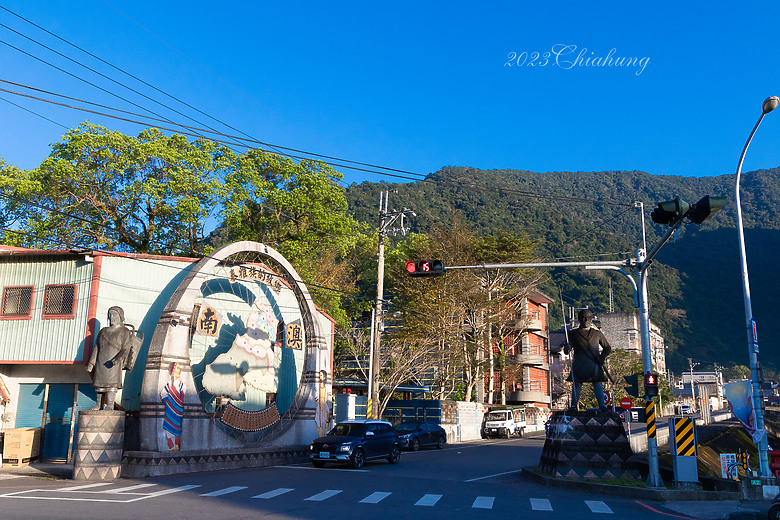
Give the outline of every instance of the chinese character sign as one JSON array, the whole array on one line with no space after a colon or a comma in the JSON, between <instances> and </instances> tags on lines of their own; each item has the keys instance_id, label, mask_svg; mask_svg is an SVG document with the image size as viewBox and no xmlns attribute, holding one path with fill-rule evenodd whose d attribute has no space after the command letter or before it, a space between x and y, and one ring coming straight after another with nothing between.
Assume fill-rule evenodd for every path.
<instances>
[{"instance_id":1,"label":"chinese character sign","mask_svg":"<svg viewBox=\"0 0 780 520\"><path fill-rule=\"evenodd\" d=\"M213 307L204 305L201 310L197 320L197 333L203 335L214 337L217 335L220 327L220 317Z\"/></svg>"},{"instance_id":2,"label":"chinese character sign","mask_svg":"<svg viewBox=\"0 0 780 520\"><path fill-rule=\"evenodd\" d=\"M287 347L292 349L301 350L303 343L302 332L302 328L300 324L295 323L291 323L287 325L286 336L286 343Z\"/></svg>"}]
</instances>

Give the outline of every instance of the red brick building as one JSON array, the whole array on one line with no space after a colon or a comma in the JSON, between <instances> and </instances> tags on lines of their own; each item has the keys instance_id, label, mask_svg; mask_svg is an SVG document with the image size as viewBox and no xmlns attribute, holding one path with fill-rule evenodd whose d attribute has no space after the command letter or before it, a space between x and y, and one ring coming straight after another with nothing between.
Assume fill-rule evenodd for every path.
<instances>
[{"instance_id":1,"label":"red brick building","mask_svg":"<svg viewBox=\"0 0 780 520\"><path fill-rule=\"evenodd\" d=\"M493 351L495 360L493 381L494 403L502 403L501 394L505 394L506 404L523 404L540 408L550 408L551 402L550 386L548 307L554 301L539 291L532 291L524 301L520 313L509 318L509 326L503 326L500 342L494 340ZM502 346L505 353L503 364L500 359ZM489 381L486 381L486 390L489 389Z\"/></svg>"}]
</instances>

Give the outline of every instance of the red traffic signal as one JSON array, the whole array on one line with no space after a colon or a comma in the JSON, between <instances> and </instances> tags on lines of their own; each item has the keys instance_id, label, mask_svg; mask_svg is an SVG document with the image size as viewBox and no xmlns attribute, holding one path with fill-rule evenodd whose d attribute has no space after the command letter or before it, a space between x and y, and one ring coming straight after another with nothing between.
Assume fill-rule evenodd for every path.
<instances>
[{"instance_id":1,"label":"red traffic signal","mask_svg":"<svg viewBox=\"0 0 780 520\"><path fill-rule=\"evenodd\" d=\"M657 396L659 395L658 382L657 375L650 373L646 373L644 382L645 390L645 395L649 397Z\"/></svg>"},{"instance_id":2,"label":"red traffic signal","mask_svg":"<svg viewBox=\"0 0 780 520\"><path fill-rule=\"evenodd\" d=\"M406 262L405 268L408 275L413 276L440 276L444 274L445 270L443 262L439 260L430 260L410 261L412 260Z\"/></svg>"}]
</instances>

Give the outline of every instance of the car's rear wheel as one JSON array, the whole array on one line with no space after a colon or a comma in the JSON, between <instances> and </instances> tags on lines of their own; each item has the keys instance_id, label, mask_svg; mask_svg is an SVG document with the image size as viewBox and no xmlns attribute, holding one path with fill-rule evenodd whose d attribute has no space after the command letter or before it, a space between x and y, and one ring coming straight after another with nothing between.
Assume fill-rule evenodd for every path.
<instances>
[{"instance_id":1,"label":"car's rear wheel","mask_svg":"<svg viewBox=\"0 0 780 520\"><path fill-rule=\"evenodd\" d=\"M325 462L320 460L312 460L312 463L314 467L321 468L325 466Z\"/></svg>"},{"instance_id":2,"label":"car's rear wheel","mask_svg":"<svg viewBox=\"0 0 780 520\"><path fill-rule=\"evenodd\" d=\"M446 441L445 437L443 436L441 436L438 441L437 443L437 447L438 449L442 449L445 447Z\"/></svg>"},{"instance_id":3,"label":"car's rear wheel","mask_svg":"<svg viewBox=\"0 0 780 520\"><path fill-rule=\"evenodd\" d=\"M387 459L390 464L397 464L400 460L400 448L397 446L393 446L393 447L390 454Z\"/></svg>"},{"instance_id":4,"label":"car's rear wheel","mask_svg":"<svg viewBox=\"0 0 780 520\"><path fill-rule=\"evenodd\" d=\"M353 454L351 460L351 468L358 469L362 467L365 461L364 452L360 449L356 449Z\"/></svg>"},{"instance_id":5,"label":"car's rear wheel","mask_svg":"<svg viewBox=\"0 0 780 520\"><path fill-rule=\"evenodd\" d=\"M773 520L780 520L780 504L776 504L771 507L770 508L768 512L768 519Z\"/></svg>"},{"instance_id":6,"label":"car's rear wheel","mask_svg":"<svg viewBox=\"0 0 780 520\"><path fill-rule=\"evenodd\" d=\"M416 437L412 439L411 443L411 447L412 451L419 451L420 447L420 443L419 438L416 438Z\"/></svg>"},{"instance_id":7,"label":"car's rear wheel","mask_svg":"<svg viewBox=\"0 0 780 520\"><path fill-rule=\"evenodd\" d=\"M524 433L524 430L521 428L522 429L518 430L518 436L522 438Z\"/></svg>"}]
</instances>

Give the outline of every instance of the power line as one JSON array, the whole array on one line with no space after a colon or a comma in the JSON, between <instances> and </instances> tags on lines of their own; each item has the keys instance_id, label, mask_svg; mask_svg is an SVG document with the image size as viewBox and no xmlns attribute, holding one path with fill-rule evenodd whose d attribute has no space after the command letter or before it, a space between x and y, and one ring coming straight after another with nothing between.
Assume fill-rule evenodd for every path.
<instances>
[{"instance_id":1,"label":"power line","mask_svg":"<svg viewBox=\"0 0 780 520\"><path fill-rule=\"evenodd\" d=\"M166 120L170 122L170 120L159 114L132 101L81 77L17 47L4 40L0 39L0 42L7 46L57 70L71 77L89 85L103 92L119 99L136 107ZM72 62L82 66L106 79L126 88L144 97L149 98L143 94L128 87L72 59L26 36L21 34L5 25L0 23L1 26L24 37Z\"/></svg>"},{"instance_id":2,"label":"power line","mask_svg":"<svg viewBox=\"0 0 780 520\"><path fill-rule=\"evenodd\" d=\"M0 96L0 100L2 100L18 108L34 115L52 123L61 127L66 130L68 130L68 127L49 118L40 114L20 105Z\"/></svg>"},{"instance_id":3,"label":"power line","mask_svg":"<svg viewBox=\"0 0 780 520\"><path fill-rule=\"evenodd\" d=\"M185 271L185 269L148 259L142 258L138 258L132 255L141 253L126 253L102 250L76 243L71 244L78 247L85 252L90 251L97 251L105 255L123 258L177 270L179 272ZM329 291L343 294L358 299L362 299L366 296L357 296L353 293L347 292L340 289L322 285L311 282L306 282L300 279L289 278L296 283L301 283L308 287L310 286ZM57 245L64 244L61 241L39 236L19 230L6 227L0 227L4 231L13 234L18 234L39 241L46 242ZM229 277L210 274L199 274L198 277L203 279L216 278L229 279ZM274 272L270 272L271 275L282 280L286 280L285 276ZM205 258L214 258L210 255L204 255L197 260ZM178 257L184 260L193 258L185 257ZM166 256L164 255L149 255L152 256ZM69 251L74 251L72 247Z\"/></svg>"}]
</instances>

